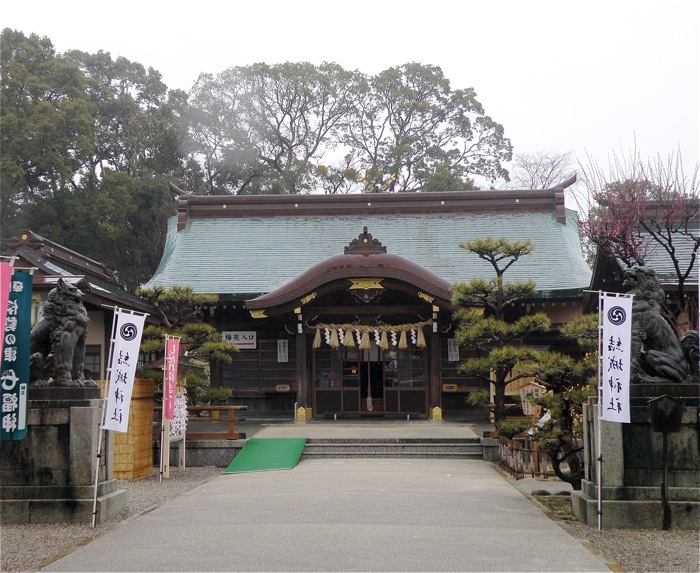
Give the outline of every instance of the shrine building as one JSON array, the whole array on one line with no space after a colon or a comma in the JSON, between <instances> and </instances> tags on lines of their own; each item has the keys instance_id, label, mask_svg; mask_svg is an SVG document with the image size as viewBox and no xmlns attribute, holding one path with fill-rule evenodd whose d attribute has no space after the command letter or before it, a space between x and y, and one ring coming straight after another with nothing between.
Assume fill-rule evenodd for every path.
<instances>
[{"instance_id":1,"label":"shrine building","mask_svg":"<svg viewBox=\"0 0 700 573\"><path fill-rule=\"evenodd\" d=\"M544 310L557 326L580 315L583 293L592 278L580 245L577 213L564 207L564 190L574 178L553 189L427 193L370 193L346 195L196 196L170 186L179 199L177 215L170 219L163 256L156 273L143 287L189 286L199 293L218 294L218 303L209 308L207 319L241 349L230 364L215 364L211 383L233 388L232 404L247 405L249 415L285 415L309 418L382 416L407 418L462 417L468 414L467 393L487 386L482 381L457 374L457 367L468 351L456 345L451 286L476 278L488 280L496 277L492 265L458 246L465 241L489 237L532 241L534 250L507 270L504 281L534 280L538 296L509 307L510 318ZM561 342L554 328L551 334L527 342L546 349Z\"/></svg>"},{"instance_id":2,"label":"shrine building","mask_svg":"<svg viewBox=\"0 0 700 573\"><path fill-rule=\"evenodd\" d=\"M153 323L158 319L150 305L119 285L115 271L103 264L44 237L28 229L23 229L8 241L8 249L4 254L9 258L14 258L14 268L32 271L33 302L32 309L32 325L43 316L43 307L46 303L49 292L56 287L59 279L78 287L84 295L83 303L88 313L89 323L85 349L85 369L91 379L103 380L106 374L115 307L147 315L147 323Z\"/></svg>"}]
</instances>

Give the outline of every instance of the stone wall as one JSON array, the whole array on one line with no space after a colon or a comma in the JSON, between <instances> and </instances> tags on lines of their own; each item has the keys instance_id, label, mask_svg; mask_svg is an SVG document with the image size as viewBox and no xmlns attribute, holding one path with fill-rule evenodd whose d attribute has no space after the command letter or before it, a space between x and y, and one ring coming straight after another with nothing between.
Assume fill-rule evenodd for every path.
<instances>
[{"instance_id":1,"label":"stone wall","mask_svg":"<svg viewBox=\"0 0 700 573\"><path fill-rule=\"evenodd\" d=\"M102 411L98 388L29 388L29 405L28 432L22 440L0 442L0 508L2 523L36 523L91 522L95 489L94 484L98 466L97 451ZM108 436L102 443L103 454L99 461L96 518L98 522L119 514L126 505L126 491L117 490L110 461L112 442Z\"/></svg>"},{"instance_id":2,"label":"stone wall","mask_svg":"<svg viewBox=\"0 0 700 573\"><path fill-rule=\"evenodd\" d=\"M624 528L661 528L663 511L661 496L663 477L663 433L653 431L649 409L649 400L665 394L683 401L684 409L680 432L667 434L668 445L667 468L671 528L684 529L700 529L700 429L698 387L690 385L674 385L652 386L636 385L631 399L630 410L631 420L629 425L598 420L597 397L592 397L584 406L585 477L581 491L573 493L573 510L578 519L590 525L598 525L598 494L600 486L603 527ZM601 432L602 480L598 474L597 432Z\"/></svg>"}]
</instances>

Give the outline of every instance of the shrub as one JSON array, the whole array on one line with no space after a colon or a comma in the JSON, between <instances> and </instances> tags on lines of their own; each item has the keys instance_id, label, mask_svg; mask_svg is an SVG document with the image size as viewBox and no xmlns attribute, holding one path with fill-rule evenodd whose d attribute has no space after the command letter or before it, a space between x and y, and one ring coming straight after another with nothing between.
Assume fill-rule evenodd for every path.
<instances>
[{"instance_id":1,"label":"shrub","mask_svg":"<svg viewBox=\"0 0 700 573\"><path fill-rule=\"evenodd\" d=\"M524 419L513 419L501 421L497 424L496 428L499 434L512 439L515 436L531 428L532 424L530 420Z\"/></svg>"}]
</instances>

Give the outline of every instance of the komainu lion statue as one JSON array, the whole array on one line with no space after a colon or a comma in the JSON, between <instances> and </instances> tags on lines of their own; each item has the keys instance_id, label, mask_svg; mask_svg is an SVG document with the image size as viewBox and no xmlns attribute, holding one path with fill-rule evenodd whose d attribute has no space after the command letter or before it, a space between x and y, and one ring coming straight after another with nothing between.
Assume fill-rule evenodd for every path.
<instances>
[{"instance_id":1,"label":"komainu lion statue","mask_svg":"<svg viewBox=\"0 0 700 573\"><path fill-rule=\"evenodd\" d=\"M83 292L76 286L59 279L55 288L50 291L47 302L43 310L43 319L31 330L30 354L30 385L35 386L56 386L60 387L95 386L94 382L84 380L85 343L88 330L89 319L82 301L84 296Z\"/></svg>"},{"instance_id":2,"label":"komainu lion statue","mask_svg":"<svg viewBox=\"0 0 700 573\"><path fill-rule=\"evenodd\" d=\"M690 331L684 335L685 343L681 344L675 331L661 314L661 307L667 295L663 290L654 270L643 266L635 266L625 270L623 285L627 292L634 295L632 305L632 314L631 373L634 381L645 383L680 383L691 382L698 377L693 368L697 371L697 351L692 342L698 340L696 331Z\"/></svg>"},{"instance_id":3,"label":"komainu lion statue","mask_svg":"<svg viewBox=\"0 0 700 573\"><path fill-rule=\"evenodd\" d=\"M700 382L700 337L697 330L688 330L681 338L681 347L689 364L690 377L689 381L696 384Z\"/></svg>"}]
</instances>

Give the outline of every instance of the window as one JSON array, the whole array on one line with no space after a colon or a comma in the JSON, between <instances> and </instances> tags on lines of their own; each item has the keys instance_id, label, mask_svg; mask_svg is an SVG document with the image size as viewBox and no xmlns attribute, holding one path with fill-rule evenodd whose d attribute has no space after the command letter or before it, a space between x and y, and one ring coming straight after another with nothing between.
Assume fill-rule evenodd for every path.
<instances>
[{"instance_id":1,"label":"window","mask_svg":"<svg viewBox=\"0 0 700 573\"><path fill-rule=\"evenodd\" d=\"M340 352L336 349L330 348L320 348L315 350L315 386L318 388L339 388L342 384L343 375L342 370L342 361Z\"/></svg>"},{"instance_id":2,"label":"window","mask_svg":"<svg viewBox=\"0 0 700 573\"><path fill-rule=\"evenodd\" d=\"M90 379L98 380L103 378L101 366L101 345L86 345L84 366L85 378Z\"/></svg>"},{"instance_id":3,"label":"window","mask_svg":"<svg viewBox=\"0 0 700 573\"><path fill-rule=\"evenodd\" d=\"M449 384L456 386L459 392L469 392L479 388L486 387L484 382L479 377L470 377L459 373L458 369L461 362L468 358L475 356L475 352L471 349L465 348L460 348L460 356L461 360L458 362L449 362L448 350L446 341L443 341L441 352L441 366L442 372L441 377L443 386Z\"/></svg>"},{"instance_id":4,"label":"window","mask_svg":"<svg viewBox=\"0 0 700 573\"><path fill-rule=\"evenodd\" d=\"M232 388L236 391L270 392L275 390L277 384L294 384L296 377L296 363L294 359L294 340L289 340L289 362L278 362L278 355L277 340L258 340L258 348L251 350L242 350L234 355L232 363L223 365L223 371L222 381L224 386Z\"/></svg>"}]
</instances>

